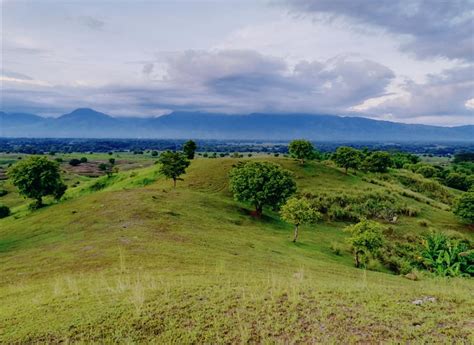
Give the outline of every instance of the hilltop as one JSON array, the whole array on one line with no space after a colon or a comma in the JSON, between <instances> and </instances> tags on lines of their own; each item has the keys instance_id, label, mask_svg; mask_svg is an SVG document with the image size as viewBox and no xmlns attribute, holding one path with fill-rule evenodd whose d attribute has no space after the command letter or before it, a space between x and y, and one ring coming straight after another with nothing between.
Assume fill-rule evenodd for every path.
<instances>
[{"instance_id":1,"label":"hilltop","mask_svg":"<svg viewBox=\"0 0 474 345\"><path fill-rule=\"evenodd\" d=\"M299 137L322 141L336 141L352 142L356 141L373 142L385 142L389 141L400 142L414 141L425 142L455 141L460 142L472 142L474 137L474 126L444 127L408 124L374 120L366 118L318 114L265 114L259 113L236 115L196 112L176 112L153 118L114 117L88 108L80 108L56 118L46 118L30 114L0 113L0 122L2 126L0 136L6 137L89 138L171 138L175 139L192 138L202 139L279 140L288 140Z\"/></svg>"},{"instance_id":2,"label":"hilltop","mask_svg":"<svg viewBox=\"0 0 474 345\"><path fill-rule=\"evenodd\" d=\"M273 342L277 343L352 342L468 342L473 340L473 321L465 317L473 309L471 280L425 278L415 282L385 270L369 271L354 268L351 255L345 248L344 221L327 221L301 228L301 243L291 243L292 227L280 221L276 212L267 209L262 219L251 218L248 206L234 201L228 189L228 173L238 159L200 159L193 161L187 173L176 189L157 172L157 166L141 161L110 178L88 179L69 172L67 182L70 186L64 201L33 212L27 210L24 201L11 195L13 216L0 220L0 324L0 342L139 342L184 343ZM429 220L430 228L473 238L472 231L457 221L441 197L424 195L399 183L394 172L382 179L377 175L360 173L347 175L332 165L314 162L302 166L288 158L245 158L275 162L293 172L299 189L304 192L359 193L371 191L394 195L419 213L417 217L401 216L398 222L385 224L395 239L429 231L419 220ZM416 306L413 301L430 297L435 301ZM90 161L107 159L107 155L88 155ZM119 164L128 165L124 156Z\"/></svg>"}]
</instances>

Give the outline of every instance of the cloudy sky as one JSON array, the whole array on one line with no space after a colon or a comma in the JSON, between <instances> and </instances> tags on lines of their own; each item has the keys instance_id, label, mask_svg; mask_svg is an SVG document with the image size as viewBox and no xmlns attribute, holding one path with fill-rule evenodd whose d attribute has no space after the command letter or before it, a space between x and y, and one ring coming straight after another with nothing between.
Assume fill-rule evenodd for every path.
<instances>
[{"instance_id":1,"label":"cloudy sky","mask_svg":"<svg viewBox=\"0 0 474 345\"><path fill-rule=\"evenodd\" d=\"M474 124L474 0L303 0L267 1L251 0L229 1L175 0L171 1L59 0L2 0L1 56L2 110L56 116L80 107L90 107L116 116L157 116L175 110L191 110L227 113L274 112L295 112L352 115L403 122L448 125Z\"/></svg>"}]
</instances>

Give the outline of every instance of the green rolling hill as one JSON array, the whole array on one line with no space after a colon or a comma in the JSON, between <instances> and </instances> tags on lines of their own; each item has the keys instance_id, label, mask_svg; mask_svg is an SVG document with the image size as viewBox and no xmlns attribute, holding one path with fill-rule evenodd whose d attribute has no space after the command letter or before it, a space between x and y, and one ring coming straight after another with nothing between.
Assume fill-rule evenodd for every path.
<instances>
[{"instance_id":1,"label":"green rolling hill","mask_svg":"<svg viewBox=\"0 0 474 345\"><path fill-rule=\"evenodd\" d=\"M280 220L277 213L266 209L262 219L251 218L248 206L234 201L228 189L228 173L237 159L195 159L176 189L151 166L124 171L110 178L80 179L81 183L69 189L63 201L33 212L27 210L25 202L10 196L14 214L0 221L0 343L57 343L61 342L130 343L346 343L413 342L468 343L474 341L473 280L457 278L449 279L421 277L416 282L382 267L377 271L356 269L346 244L343 229L348 223L327 220L301 228L300 243L291 243L292 227ZM396 223L385 223L391 239L402 239L434 229L473 238L472 230L455 220L442 194L425 195L405 187L400 176L409 172L391 172L384 177L360 173L348 175L328 164L310 163L302 166L288 158L250 158L270 160L294 172L299 192L360 193L371 191L391 194L419 213L416 217L401 216ZM429 221L429 228L421 223L423 219ZM70 186L78 179L71 177Z\"/></svg>"}]
</instances>

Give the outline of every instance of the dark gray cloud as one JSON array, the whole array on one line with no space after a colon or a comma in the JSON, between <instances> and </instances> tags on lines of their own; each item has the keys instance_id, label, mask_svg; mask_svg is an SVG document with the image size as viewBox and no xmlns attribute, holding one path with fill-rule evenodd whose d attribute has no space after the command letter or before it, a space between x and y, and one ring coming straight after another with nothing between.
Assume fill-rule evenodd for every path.
<instances>
[{"instance_id":1,"label":"dark gray cloud","mask_svg":"<svg viewBox=\"0 0 474 345\"><path fill-rule=\"evenodd\" d=\"M358 104L368 98L386 94L385 89L394 77L394 73L385 66L369 60L351 60L343 56L322 62L314 61L310 62L302 61L294 66L288 65L284 60L262 55L254 51L225 50L212 52L206 51L189 51L173 55L160 63L166 66L165 77L161 79L148 79L139 85L109 85L101 87L29 87L27 92L17 93L14 85L4 91L4 104L8 107L25 107L30 110L36 107L40 113L51 110L51 104L57 104L58 111L64 109L68 104L72 108L80 106L97 107L101 110L113 113L118 109L121 113L126 109L130 115L141 114L153 115L156 109L182 110L186 109L232 113L254 112L256 111L345 113L347 108ZM151 74L154 69L146 65L142 72ZM73 103L79 99L81 104Z\"/></svg>"},{"instance_id":2,"label":"dark gray cloud","mask_svg":"<svg viewBox=\"0 0 474 345\"><path fill-rule=\"evenodd\" d=\"M372 25L394 34L406 35L408 40L400 44L400 48L405 51L414 53L418 58L439 57L469 61L474 61L474 2L470 0L375 0L288 0L286 1L296 13L303 13L322 16L328 19L345 18L355 23Z\"/></svg>"}]
</instances>

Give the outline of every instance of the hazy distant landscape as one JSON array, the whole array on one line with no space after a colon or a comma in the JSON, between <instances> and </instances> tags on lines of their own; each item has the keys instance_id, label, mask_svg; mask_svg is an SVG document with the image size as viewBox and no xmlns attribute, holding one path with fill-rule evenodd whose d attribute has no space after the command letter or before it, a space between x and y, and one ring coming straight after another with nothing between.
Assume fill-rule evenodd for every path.
<instances>
[{"instance_id":1,"label":"hazy distant landscape","mask_svg":"<svg viewBox=\"0 0 474 345\"><path fill-rule=\"evenodd\" d=\"M474 344L474 2L470 0L348 0L160 1L0 0L2 47L0 77L0 344Z\"/></svg>"},{"instance_id":2,"label":"hazy distant landscape","mask_svg":"<svg viewBox=\"0 0 474 345\"><path fill-rule=\"evenodd\" d=\"M184 139L188 138L230 140L289 140L300 137L322 141L347 141L384 142L388 141L401 142L413 141L426 142L444 142L448 141L461 142L474 142L474 125L453 127L441 127L421 125L412 125L354 117L342 117L330 115L302 114L257 114L239 115L193 112L175 112L155 118L118 118L89 109L76 109L70 113L54 118L46 118L31 114L15 113L0 113L0 121L2 125L1 136L5 137L90 138L147 138Z\"/></svg>"}]
</instances>

